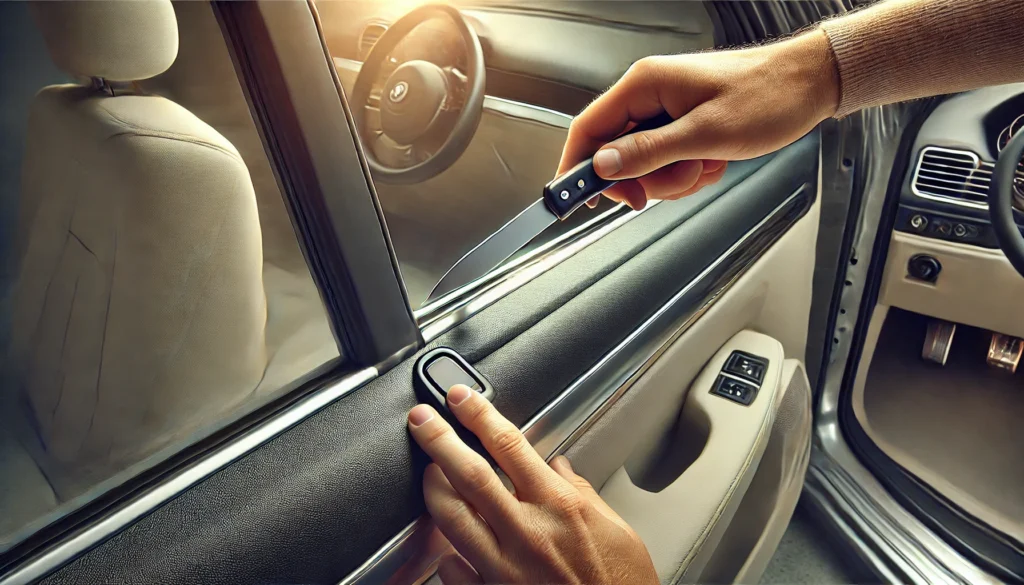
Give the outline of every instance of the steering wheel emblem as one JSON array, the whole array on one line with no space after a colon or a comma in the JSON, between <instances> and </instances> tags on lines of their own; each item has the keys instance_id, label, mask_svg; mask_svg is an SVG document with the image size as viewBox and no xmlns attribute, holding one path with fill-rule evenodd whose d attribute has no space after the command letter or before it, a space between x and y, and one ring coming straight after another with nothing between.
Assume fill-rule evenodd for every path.
<instances>
[{"instance_id":1,"label":"steering wheel emblem","mask_svg":"<svg viewBox=\"0 0 1024 585\"><path fill-rule=\"evenodd\" d=\"M408 93L408 84L404 81L400 81L392 87L389 93L389 100L393 103L399 103L403 101Z\"/></svg>"}]
</instances>

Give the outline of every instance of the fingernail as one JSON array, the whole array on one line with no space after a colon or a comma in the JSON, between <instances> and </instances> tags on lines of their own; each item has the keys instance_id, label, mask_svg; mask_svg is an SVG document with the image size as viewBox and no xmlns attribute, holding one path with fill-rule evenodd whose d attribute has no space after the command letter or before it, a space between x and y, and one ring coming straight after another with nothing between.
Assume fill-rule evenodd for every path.
<instances>
[{"instance_id":1,"label":"fingernail","mask_svg":"<svg viewBox=\"0 0 1024 585\"><path fill-rule=\"evenodd\" d=\"M450 389L447 395L447 402L453 406L457 406L467 400L471 396L473 391L467 387L462 385L456 385Z\"/></svg>"},{"instance_id":2,"label":"fingernail","mask_svg":"<svg viewBox=\"0 0 1024 585\"><path fill-rule=\"evenodd\" d=\"M564 455L560 455L559 454L558 459L560 459L560 463L570 470L571 472L573 469L570 460L565 456Z\"/></svg>"},{"instance_id":3,"label":"fingernail","mask_svg":"<svg viewBox=\"0 0 1024 585\"><path fill-rule=\"evenodd\" d=\"M414 427L420 426L429 421L434 417L434 413L433 409L426 405L421 404L414 407L408 414L408 423Z\"/></svg>"},{"instance_id":4,"label":"fingernail","mask_svg":"<svg viewBox=\"0 0 1024 585\"><path fill-rule=\"evenodd\" d=\"M600 150L595 154L593 163L596 172L603 177L607 177L613 175L621 170L623 165L621 155L617 149L610 148Z\"/></svg>"}]
</instances>

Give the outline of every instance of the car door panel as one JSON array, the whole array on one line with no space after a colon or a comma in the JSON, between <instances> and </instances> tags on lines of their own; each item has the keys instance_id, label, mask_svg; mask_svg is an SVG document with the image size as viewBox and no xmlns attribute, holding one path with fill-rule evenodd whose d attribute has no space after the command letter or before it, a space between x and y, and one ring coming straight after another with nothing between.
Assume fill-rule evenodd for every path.
<instances>
[{"instance_id":1,"label":"car door panel","mask_svg":"<svg viewBox=\"0 0 1024 585\"><path fill-rule=\"evenodd\" d=\"M696 578L703 563L695 562L700 555L706 561L744 496L763 454L782 392L783 347L775 338L743 329L720 348L695 379L677 375L672 365L693 360L683 340L677 341L658 362L667 366L650 371L632 390L643 391L643 385L665 385L684 395L682 408L676 412L676 421L651 450L636 449L603 485L599 494L643 537L662 582L676 582L687 570ZM747 406L716 395L711 391L732 351L741 351L767 359L768 363L762 384L753 401ZM684 385L693 379L688 391Z\"/></svg>"},{"instance_id":2,"label":"car door panel","mask_svg":"<svg viewBox=\"0 0 1024 585\"><path fill-rule=\"evenodd\" d=\"M809 444L796 422L778 430L782 402L796 402L797 422L810 411L793 388L801 388L815 238L818 224L819 136L814 132L789 147L759 159L732 163L723 180L684 200L653 205L608 234L445 331L434 328L423 347L391 364L334 374L299 400L234 435L227 435L118 500L106 500L63 538L32 544L48 551L11 581L42 575L47 583L114 582L413 582L442 550L424 512L420 479L427 458L411 444L405 425L406 412L418 401L411 384L414 359L435 347L448 346L458 351L495 385L495 405L519 426L545 458L564 451L617 508L630 511L651 545L659 530L644 528L646 513L643 475L691 477L676 464L663 467L666 439L685 422L707 392L699 374L732 337L758 339L773 349L772 386L761 396L762 421L740 429L754 437L741 450L705 453L732 464L735 481L722 494L710 489L700 497L720 503L699 508L687 536L674 537L677 546L655 549L665 579L737 574L755 576L788 517L802 470L798 448ZM266 145L286 168L293 160L281 155L281 144L305 146L320 153L281 185L289 192L327 165L332 179L353 169L323 154L347 125L339 122L313 140L316 118L310 110L283 120L249 94ZM324 85L276 84L296 111L304 107L302 100L338 100ZM236 66L264 84L296 72L282 56L279 71L255 67L261 55L239 58ZM326 60L327 52L294 36L282 41L275 29L264 44L267 52L308 50ZM311 26L301 4L271 3L259 8L275 18L304 20L292 28L305 31ZM750 507L752 531L763 533L754 543L735 532L727 518ZM352 199L364 177L346 174L338 191ZM776 511L750 503L755 492L768 502L787 502ZM707 441L718 446L725 422L710 427ZM684 497L666 505L679 517L688 514ZM285 126L298 126L308 134L281 141ZM315 77L314 59L307 59L303 77ZM698 513L709 519L692 537ZM749 551L730 560L716 551ZM322 262L332 255L307 251ZM293 148L294 159L301 162L302 148ZM353 233L342 244L352 247Z\"/></svg>"},{"instance_id":3,"label":"car door panel","mask_svg":"<svg viewBox=\"0 0 1024 585\"><path fill-rule=\"evenodd\" d=\"M725 582L748 583L758 581L771 560L789 524L801 493L810 458L812 415L812 391L803 362L788 358L783 365L782 394L760 464L736 511L700 573L700 582Z\"/></svg>"},{"instance_id":4,"label":"car door panel","mask_svg":"<svg viewBox=\"0 0 1024 585\"><path fill-rule=\"evenodd\" d=\"M583 378L596 383L613 356L636 361L633 333L644 327L671 336L681 323L659 320L673 299L685 301L690 329L680 341L690 354L668 400L642 401L667 414L646 429L653 438L671 422L692 380L715 351L736 332L749 328L777 337L786 357L801 359L806 332L814 235L817 225L818 135L814 133L776 154L733 166L721 184L680 202L659 204L429 343L416 355L433 347L448 346L462 352L496 387L495 404L516 424L529 426L527 434L546 456L566 447L584 474L599 486L627 460L632 449L615 449L610 457L589 456L586 445L600 446L603 427L630 428L611 423L627 402L620 400L608 411L606 399L623 385L611 375L600 392L576 383ZM405 413L417 402L411 384L414 355L241 457L46 578L49 583L136 581L185 582L339 582L423 513L420 478L426 458L411 445L404 424ZM711 288L705 278L724 264L719 259L730 258L726 280ZM550 421L560 405L590 412L568 414L557 427ZM585 408L563 398L567 388L588 399ZM657 354L644 358L645 367L662 363ZM770 219L775 231L765 237L760 230ZM583 419L586 434L572 424Z\"/></svg>"}]
</instances>

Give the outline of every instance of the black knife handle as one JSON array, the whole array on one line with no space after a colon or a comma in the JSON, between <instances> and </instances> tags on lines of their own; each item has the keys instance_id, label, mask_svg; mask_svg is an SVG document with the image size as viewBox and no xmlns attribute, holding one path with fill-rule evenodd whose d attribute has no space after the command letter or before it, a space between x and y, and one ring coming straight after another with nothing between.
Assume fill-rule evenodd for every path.
<instances>
[{"instance_id":1,"label":"black knife handle","mask_svg":"<svg viewBox=\"0 0 1024 585\"><path fill-rule=\"evenodd\" d=\"M549 209L560 219L564 219L588 200L617 183L618 181L603 179L595 171L593 165L593 157L590 157L554 179L545 186L543 195ZM669 124L674 120L671 116L664 112L641 123L622 135L631 134L656 128Z\"/></svg>"}]
</instances>

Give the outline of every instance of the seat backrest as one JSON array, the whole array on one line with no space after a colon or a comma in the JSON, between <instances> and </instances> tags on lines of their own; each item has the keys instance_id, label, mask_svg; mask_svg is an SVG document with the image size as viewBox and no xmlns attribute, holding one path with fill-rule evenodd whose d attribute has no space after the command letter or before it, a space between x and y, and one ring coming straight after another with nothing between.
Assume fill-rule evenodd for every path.
<instances>
[{"instance_id":1,"label":"seat backrest","mask_svg":"<svg viewBox=\"0 0 1024 585\"><path fill-rule=\"evenodd\" d=\"M162 73L174 61L179 41L170 1L155 2L42 2L32 8L55 64L89 84L46 87L39 92L31 107L22 177L18 268L7 370L34 425L37 444L30 449L62 500L217 420L256 389L267 365L264 335L266 304L262 281L262 245L256 201L247 168L231 143L181 106L159 96L117 95L109 82L134 81Z\"/></svg>"}]
</instances>

